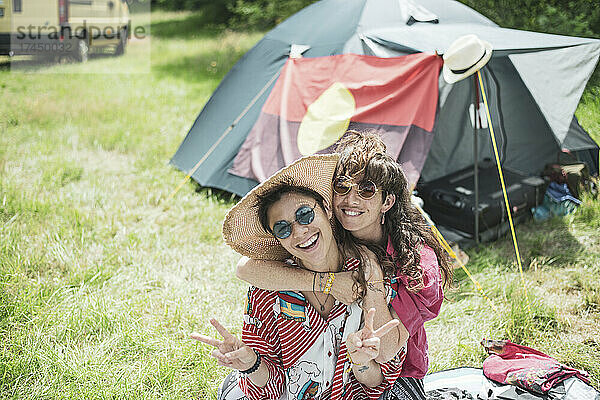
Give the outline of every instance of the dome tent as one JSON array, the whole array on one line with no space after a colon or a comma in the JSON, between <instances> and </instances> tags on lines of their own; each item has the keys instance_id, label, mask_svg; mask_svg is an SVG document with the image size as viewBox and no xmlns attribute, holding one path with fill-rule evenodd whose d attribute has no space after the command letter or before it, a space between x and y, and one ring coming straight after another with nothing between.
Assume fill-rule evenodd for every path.
<instances>
[{"instance_id":1,"label":"dome tent","mask_svg":"<svg viewBox=\"0 0 600 400\"><path fill-rule=\"evenodd\" d=\"M231 173L237 155L257 121L280 72L285 65L292 48L298 48L304 58L325 57L349 53L385 57L391 57L424 52L436 52L441 55L453 40L465 34L475 34L495 47L492 59L482 71L490 101L492 119L500 147L502 165L529 174L538 174L546 163L554 161L562 148L570 150L596 172L598 165L598 147L572 116L600 54L600 40L545 34L500 28L488 19L460 3L450 0L422 0L418 5L410 0L322 0L298 12L265 35L228 73L205 106L171 161L177 168L189 173L199 184L243 195L257 184L257 180ZM426 182L473 164L473 130L469 110L473 101L473 83L469 79L450 85L439 78L439 92L432 144L423 150L426 161L421 171L421 178ZM481 159L490 157L490 141L481 139L477 153ZM480 129L482 137L488 130Z\"/></svg>"}]
</instances>

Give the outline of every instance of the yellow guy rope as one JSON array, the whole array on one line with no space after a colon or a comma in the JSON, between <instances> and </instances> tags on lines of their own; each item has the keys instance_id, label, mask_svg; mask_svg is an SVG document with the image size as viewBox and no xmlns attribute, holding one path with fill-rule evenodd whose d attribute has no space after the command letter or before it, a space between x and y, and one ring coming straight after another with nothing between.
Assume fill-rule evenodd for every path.
<instances>
[{"instance_id":1,"label":"yellow guy rope","mask_svg":"<svg viewBox=\"0 0 600 400\"><path fill-rule=\"evenodd\" d=\"M280 72L276 72L273 76L257 94L232 123L222 134L218 139L205 154L188 173L179 185L169 194L165 201L169 202L183 186L187 182L200 166L216 148L226 136L237 124L263 94L266 90L274 81Z\"/></svg>"},{"instance_id":2,"label":"yellow guy rope","mask_svg":"<svg viewBox=\"0 0 600 400\"><path fill-rule=\"evenodd\" d=\"M525 283L520 255L515 231L510 208L503 175L499 158L497 146L489 109L486 95L480 71L477 71L478 79L485 107L491 139L493 147L501 185L503 193L505 204L510 226L513 242L522 283L526 299L528 312L531 314L531 309L527 289Z\"/></svg>"},{"instance_id":3,"label":"yellow guy rope","mask_svg":"<svg viewBox=\"0 0 600 400\"><path fill-rule=\"evenodd\" d=\"M421 207L416 204L413 205L418 209L429 224L431 229L435 234L437 239L442 246L449 255L456 260L461 268L462 268L478 290L481 295L486 299L494 311L498 311L498 310L492 301L485 293L481 285L473 276L470 272L458 257L458 256L447 242L441 233L437 228L432 220L428 216Z\"/></svg>"}]
</instances>

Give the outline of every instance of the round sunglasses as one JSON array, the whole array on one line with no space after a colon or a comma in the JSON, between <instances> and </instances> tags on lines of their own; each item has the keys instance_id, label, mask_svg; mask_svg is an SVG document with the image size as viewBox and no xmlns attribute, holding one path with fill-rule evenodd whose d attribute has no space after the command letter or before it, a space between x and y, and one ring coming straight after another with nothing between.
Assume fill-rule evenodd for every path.
<instances>
[{"instance_id":1,"label":"round sunglasses","mask_svg":"<svg viewBox=\"0 0 600 400\"><path fill-rule=\"evenodd\" d=\"M290 222L283 220L278 221L273 225L272 232L275 237L279 239L286 239L291 235L293 222L297 222L302 225L308 225L313 222L315 215L314 208L317 206L316 205L312 207L305 205L298 208L295 213L295 221Z\"/></svg>"},{"instance_id":2,"label":"round sunglasses","mask_svg":"<svg viewBox=\"0 0 600 400\"><path fill-rule=\"evenodd\" d=\"M352 189L355 185L357 188L357 192L360 197L366 200L373 198L379 189L377 187L374 182L369 180L363 181L356 183L351 182L351 178L342 176L336 178L333 183L333 190L336 194L341 195L347 195Z\"/></svg>"}]
</instances>

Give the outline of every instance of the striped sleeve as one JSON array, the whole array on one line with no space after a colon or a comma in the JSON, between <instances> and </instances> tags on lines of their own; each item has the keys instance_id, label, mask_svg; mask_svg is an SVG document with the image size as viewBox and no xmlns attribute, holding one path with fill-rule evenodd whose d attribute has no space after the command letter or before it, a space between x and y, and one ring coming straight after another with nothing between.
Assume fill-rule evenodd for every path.
<instances>
[{"instance_id":1,"label":"striped sleeve","mask_svg":"<svg viewBox=\"0 0 600 400\"><path fill-rule=\"evenodd\" d=\"M363 390L371 400L376 400L388 389L392 387L401 373L403 362L406 356L406 350L404 346L399 353L393 358L387 362L379 364L382 372L383 378L382 382L378 386L370 387L360 384Z\"/></svg>"},{"instance_id":2,"label":"striped sleeve","mask_svg":"<svg viewBox=\"0 0 600 400\"><path fill-rule=\"evenodd\" d=\"M280 398L285 386L285 378L283 366L281 360L281 352L273 306L276 296L271 292L251 287L248 293L248 300L242 333L243 342L260 353L261 357L261 363L265 364L269 372L269 378L265 387L258 387L246 376L240 377L240 388L250 400L267 399L276 400Z\"/></svg>"}]
</instances>

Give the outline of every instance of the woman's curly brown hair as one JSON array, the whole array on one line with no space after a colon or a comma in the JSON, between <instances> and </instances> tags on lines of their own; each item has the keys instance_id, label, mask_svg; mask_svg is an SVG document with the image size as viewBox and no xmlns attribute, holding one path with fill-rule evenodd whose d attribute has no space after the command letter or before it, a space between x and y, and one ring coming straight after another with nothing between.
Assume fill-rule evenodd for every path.
<instances>
[{"instance_id":1,"label":"woman's curly brown hair","mask_svg":"<svg viewBox=\"0 0 600 400\"><path fill-rule=\"evenodd\" d=\"M372 180L381 191L383 201L389 193L395 195L396 199L393 206L385 213L384 232L391 237L391 242L398 256L393 263L383 263L381 266L385 275L389 277L396 276L397 272L408 277L408 290L416 292L424 288L423 273L420 263L420 253L425 243L435 251L442 274L444 287L452 284L452 269L449 264L448 256L418 210L411 202L411 195L406 178L399 164L386 153L386 147L379 135L373 132L366 132L348 131L344 137L339 143L336 149L341 155L336 172L336 176L342 175L352 177L363 173L365 180ZM384 249L380 248L375 251L379 260ZM395 267L400 267L398 272ZM373 249L372 245L368 248Z\"/></svg>"}]
</instances>

